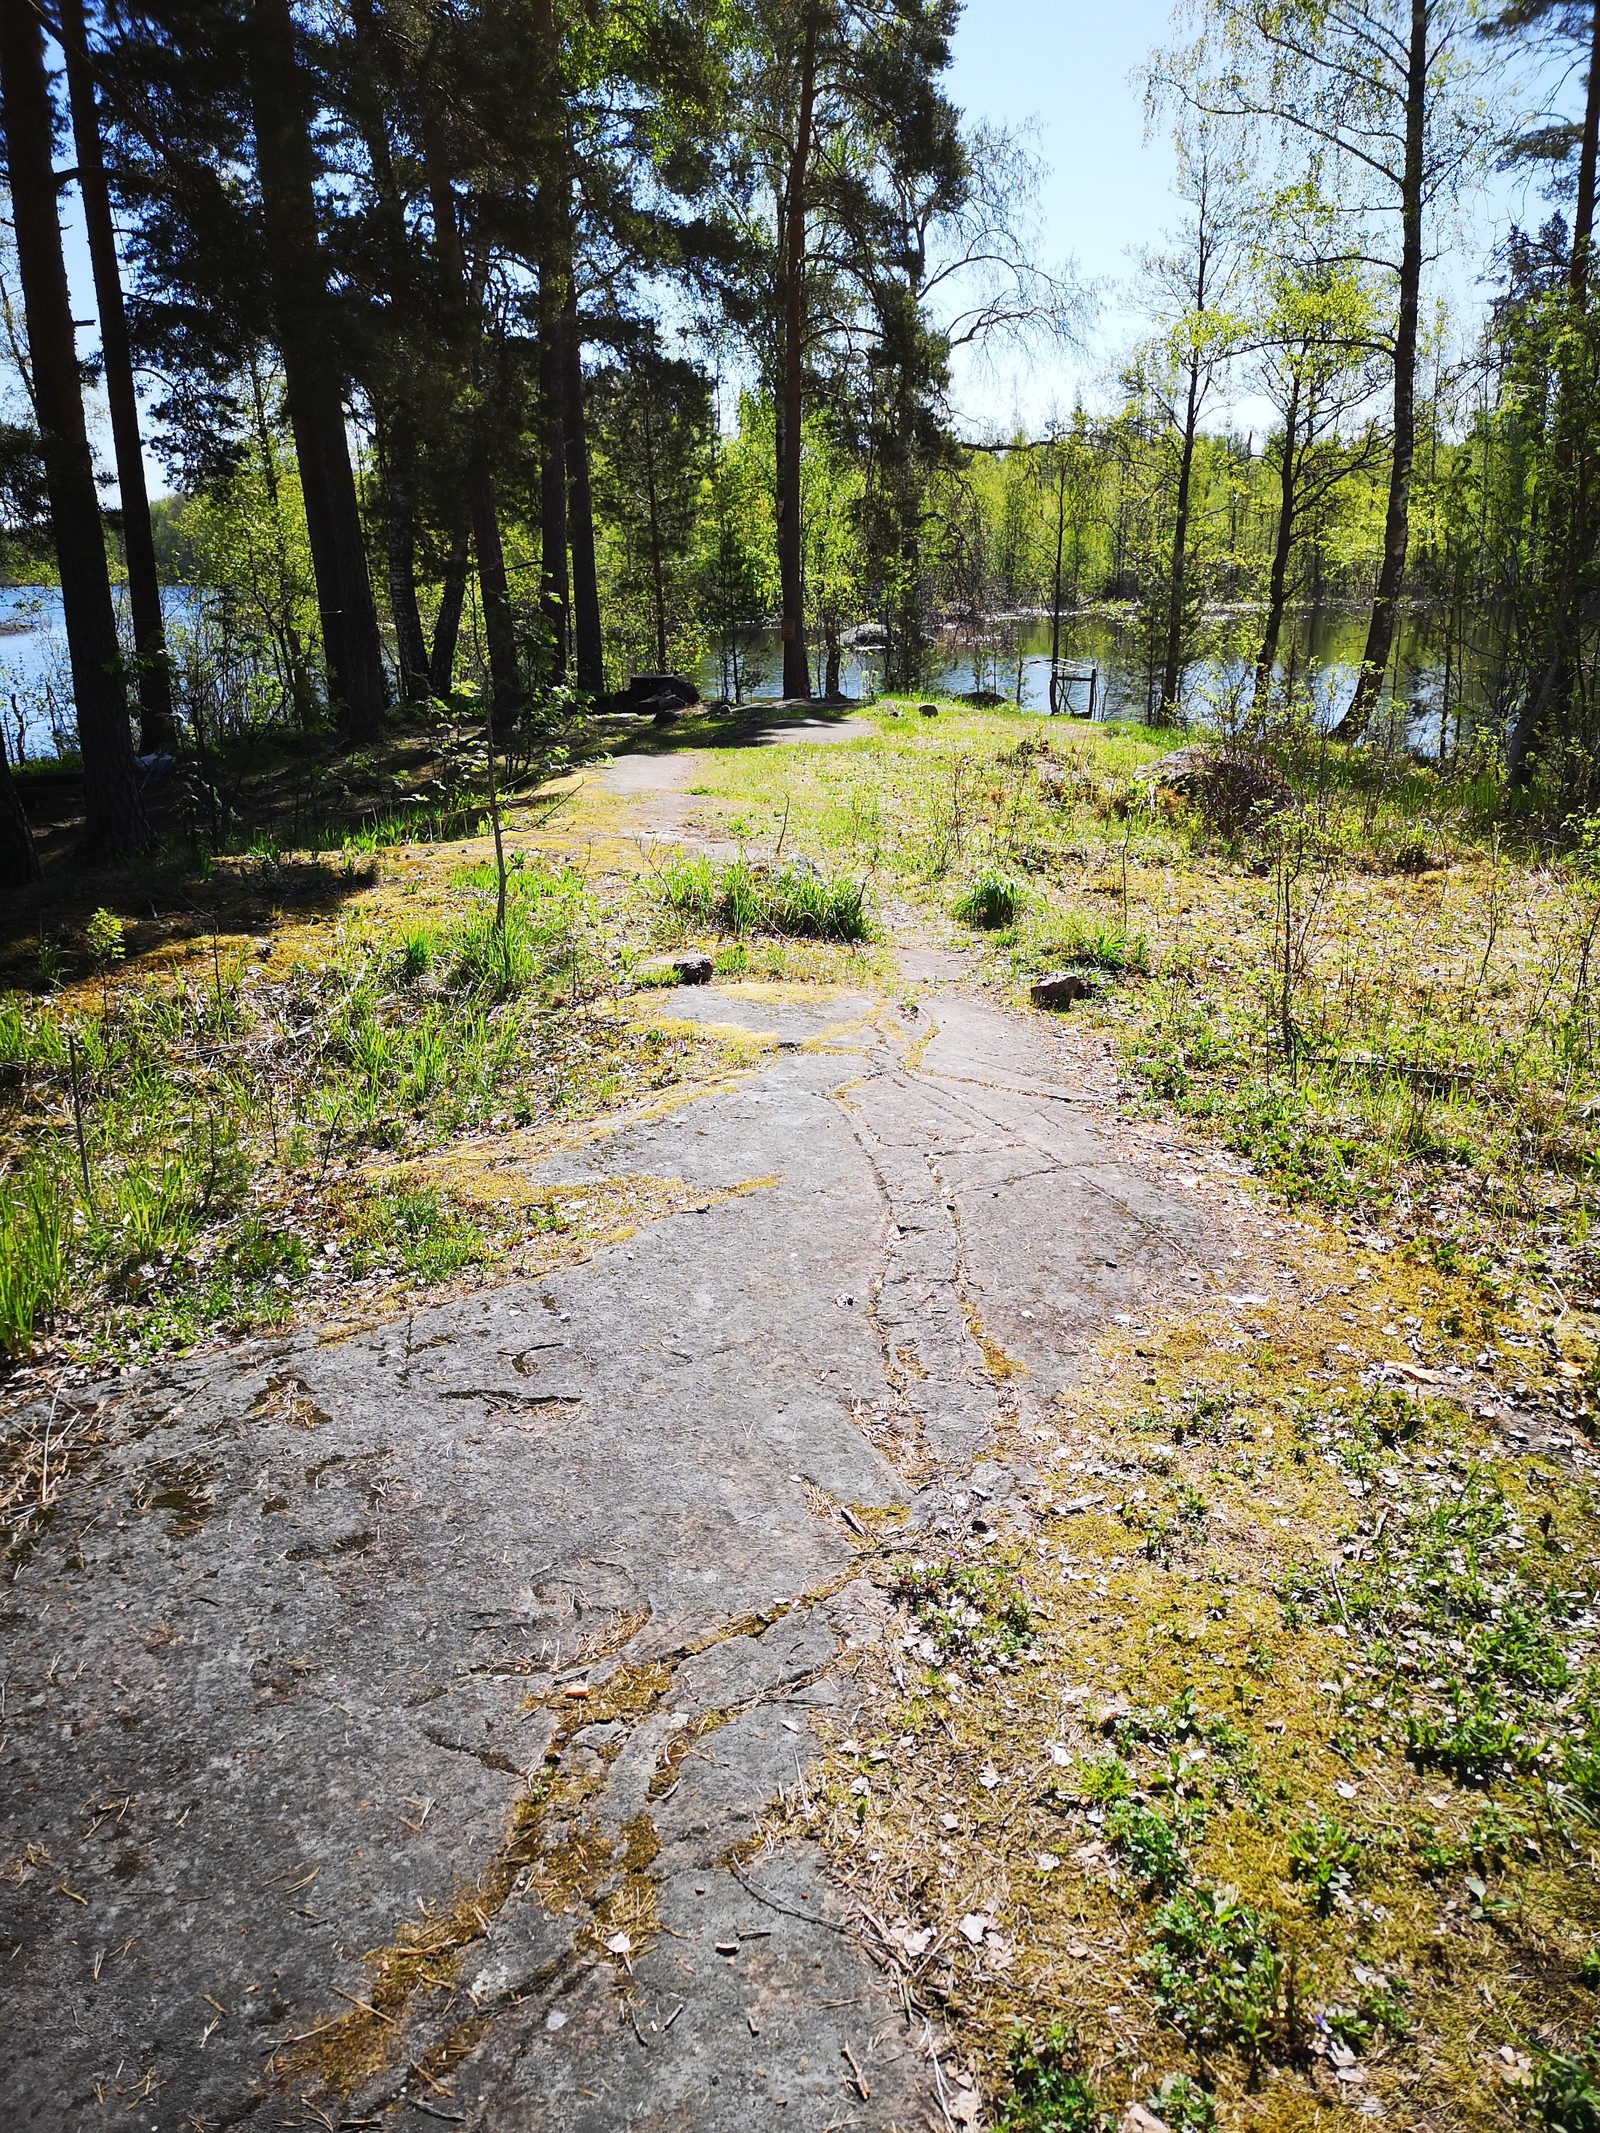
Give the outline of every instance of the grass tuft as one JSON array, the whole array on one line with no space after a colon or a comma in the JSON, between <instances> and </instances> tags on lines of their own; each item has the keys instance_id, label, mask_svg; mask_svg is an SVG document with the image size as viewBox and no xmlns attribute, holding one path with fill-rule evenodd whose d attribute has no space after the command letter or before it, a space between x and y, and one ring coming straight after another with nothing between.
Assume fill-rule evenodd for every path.
<instances>
[{"instance_id":1,"label":"grass tuft","mask_svg":"<svg viewBox=\"0 0 1600 2133\"><path fill-rule=\"evenodd\" d=\"M962 923L985 930L997 930L1014 924L1027 899L1026 887L1019 881L996 866L986 866L973 876L958 893L951 906L953 916Z\"/></svg>"},{"instance_id":2,"label":"grass tuft","mask_svg":"<svg viewBox=\"0 0 1600 2133\"><path fill-rule=\"evenodd\" d=\"M849 943L867 941L873 934L866 907L865 882L825 876L804 866L771 868L742 858L718 866L704 855L672 858L660 874L663 899L674 914L700 928L741 936L763 933Z\"/></svg>"}]
</instances>

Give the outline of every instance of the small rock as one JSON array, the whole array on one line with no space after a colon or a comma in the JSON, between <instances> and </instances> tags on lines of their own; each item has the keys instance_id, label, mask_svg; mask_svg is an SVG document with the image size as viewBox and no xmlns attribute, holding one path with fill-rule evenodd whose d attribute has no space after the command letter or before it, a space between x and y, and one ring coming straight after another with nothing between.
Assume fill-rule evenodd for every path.
<instances>
[{"instance_id":1,"label":"small rock","mask_svg":"<svg viewBox=\"0 0 1600 2133\"><path fill-rule=\"evenodd\" d=\"M918 706L919 714L925 718L933 718L939 715L938 705L930 703L924 703Z\"/></svg>"},{"instance_id":2,"label":"small rock","mask_svg":"<svg viewBox=\"0 0 1600 2133\"><path fill-rule=\"evenodd\" d=\"M676 982L683 985L710 984L713 974L713 963L709 953L684 952L652 958L641 967L641 975L649 976L670 973Z\"/></svg>"},{"instance_id":3,"label":"small rock","mask_svg":"<svg viewBox=\"0 0 1600 2133\"><path fill-rule=\"evenodd\" d=\"M1031 1001L1037 1008L1056 1010L1093 997L1096 988L1083 972L1064 970L1051 973L1035 981L1030 988Z\"/></svg>"},{"instance_id":4,"label":"small rock","mask_svg":"<svg viewBox=\"0 0 1600 2133\"><path fill-rule=\"evenodd\" d=\"M1131 2102L1120 2121L1119 2133L1170 2133L1167 2124L1141 2103Z\"/></svg>"}]
</instances>

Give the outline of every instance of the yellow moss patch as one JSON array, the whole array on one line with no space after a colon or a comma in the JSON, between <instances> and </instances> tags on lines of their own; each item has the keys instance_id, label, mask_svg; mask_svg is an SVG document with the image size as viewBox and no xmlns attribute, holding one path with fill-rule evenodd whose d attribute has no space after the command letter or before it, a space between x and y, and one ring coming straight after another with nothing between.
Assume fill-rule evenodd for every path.
<instances>
[{"instance_id":1,"label":"yellow moss patch","mask_svg":"<svg viewBox=\"0 0 1600 2133\"><path fill-rule=\"evenodd\" d=\"M1010 1539L975 1534L956 1562L1014 1561L1028 1593L1036 1644L980 1669L927 1662L913 1642L862 1668L878 1721L856 1720L859 1754L833 1744L811 1813L792 1803L785 1818L822 1839L885 1931L908 1988L951 2023L992 2095L1003 2094L1013 2025L1036 2035L1057 2015L1077 2024L1096 2086L1116 2111L1180 2069L1214 2089L1222 2128L1355 2127L1365 2098L1408 2127L1503 2128L1536 2039L1572 2044L1595 2020L1577 1965L1600 1933L1600 1842L1581 1816L1551 1816L1540 1784L1501 1776L1473 1784L1406 1759L1393 1710L1369 1705L1407 1674L1369 1676L1371 1644L1342 1618L1371 1562L1385 1504L1458 1503L1476 1468L1493 1475L1534 1567L1591 1592L1600 1580L1592 1473L1569 1438L1541 1452L1489 1430L1445 1373L1463 1350L1456 1323L1482 1306L1468 1286L1400 1253L1366 1255L1320 1232L1284 1251L1301 1298L1240 1308L1222 1301L1108 1343L1079 1386L1045 1412L1046 1442L1014 1433L1005 1448L1036 1468ZM1187 1886L1231 1890L1267 1922L1281 1969L1260 2070L1236 2041L1195 2049L1160 2011L1159 1924L1167 1891L1140 1876L1139 1825L1120 1838L1110 1788L1125 1782L1129 1805L1178 1833ZM1371 1455L1329 1423L1376 1388L1404 1406L1380 1410L1403 1434ZM1296 1844L1352 1844L1353 1870L1320 1910ZM1330 2052L1329 2026L1367 2040ZM1397 2036L1364 2011L1396 2007Z\"/></svg>"}]
</instances>

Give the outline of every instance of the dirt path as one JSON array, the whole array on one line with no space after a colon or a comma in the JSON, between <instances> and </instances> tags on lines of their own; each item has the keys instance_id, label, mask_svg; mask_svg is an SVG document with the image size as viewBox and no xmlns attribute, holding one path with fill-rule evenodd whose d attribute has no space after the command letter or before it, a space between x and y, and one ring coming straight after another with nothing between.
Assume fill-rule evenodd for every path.
<instances>
[{"instance_id":1,"label":"dirt path","mask_svg":"<svg viewBox=\"0 0 1600 2133\"><path fill-rule=\"evenodd\" d=\"M804 1779L817 1719L850 1730L853 1650L877 1636L884 1606L860 1567L881 1513L907 1538L976 1514L999 1520L1028 1469L995 1453L997 1423L1011 1445L1113 1317L1212 1286L1228 1240L1188 1190L1153 1178L1118 1133L1104 1062L1040 1019L1008 1016L962 988L957 960L907 948L902 999L711 988L674 995L667 1011L758 1031L770 1048L737 1085L590 1143L548 1178L682 1178L701 1198L570 1273L503 1286L360 1334L260 1341L101 1388L103 1454L74 1479L7 1599L0 1757L0 1944L7 2012L0 2122L39 2129L462 2125L490 2129L942 2127L968 2114L808 1848L755 1843L768 1804ZM632 770L623 785L643 802L662 789Z\"/></svg>"}]
</instances>

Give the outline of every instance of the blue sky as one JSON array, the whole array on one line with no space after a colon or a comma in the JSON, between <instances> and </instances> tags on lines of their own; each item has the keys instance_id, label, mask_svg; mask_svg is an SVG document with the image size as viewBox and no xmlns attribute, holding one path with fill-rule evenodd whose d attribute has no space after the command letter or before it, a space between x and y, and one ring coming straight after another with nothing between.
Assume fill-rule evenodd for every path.
<instances>
[{"instance_id":1,"label":"blue sky","mask_svg":"<svg viewBox=\"0 0 1600 2133\"><path fill-rule=\"evenodd\" d=\"M1154 48L1171 40L1171 0L966 0L948 86L967 115L1014 127L1032 120L1039 152L1049 168L1041 196L1045 262L1074 258L1082 278L1102 289L1098 326L1078 356L1027 362L1005 357L986 375L957 371L957 410L974 425L1007 424L1015 413L1036 424L1056 407L1067 409L1077 389L1093 402L1114 351L1138 329L1130 252L1156 245L1177 211L1171 192L1172 154L1164 126L1146 139L1142 89L1134 78ZM1483 259L1512 218L1536 225L1550 210L1524 177L1497 175L1470 211L1459 246L1437 268L1435 285L1467 316L1484 300ZM1512 85L1503 80L1494 95L1510 114Z\"/></svg>"},{"instance_id":2,"label":"blue sky","mask_svg":"<svg viewBox=\"0 0 1600 2133\"><path fill-rule=\"evenodd\" d=\"M1170 150L1164 132L1145 140L1142 91L1132 77L1168 32L1169 5L1160 0L967 0L956 41L949 93L969 116L1013 127L1032 122L1038 152L1049 167L1040 202L1046 264L1073 258L1086 281L1117 283L1129 274L1129 249L1152 243L1172 212ZM1005 420L1014 410L1038 420L1055 398L1068 401L1079 378L1089 385L1099 364L1093 351L1076 363L1027 365L1003 358L994 377L957 379L964 410L980 420Z\"/></svg>"}]
</instances>

